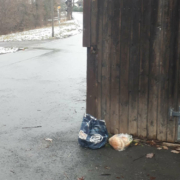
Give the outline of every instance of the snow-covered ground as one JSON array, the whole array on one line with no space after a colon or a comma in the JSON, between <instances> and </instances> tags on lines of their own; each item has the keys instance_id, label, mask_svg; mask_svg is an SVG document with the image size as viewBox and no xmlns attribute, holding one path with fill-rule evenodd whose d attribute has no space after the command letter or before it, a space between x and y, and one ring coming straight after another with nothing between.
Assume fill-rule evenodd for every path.
<instances>
[{"instance_id":1,"label":"snow-covered ground","mask_svg":"<svg viewBox=\"0 0 180 180\"><path fill-rule=\"evenodd\" d=\"M52 27L45 27L47 28L42 28L31 30L15 33L10 34L6 35L1 35L0 38L0 42L20 41L31 41L44 40L51 39L52 37ZM83 17L82 13L74 12L73 14L74 20L63 22L59 25L61 26L55 26L54 28L55 38L64 38L81 33L82 31L82 17ZM18 48L14 47L8 48L0 47L0 54L11 53L13 53L19 50Z\"/></svg>"},{"instance_id":2,"label":"snow-covered ground","mask_svg":"<svg viewBox=\"0 0 180 180\"><path fill-rule=\"evenodd\" d=\"M0 54L11 53L13 53L19 50L19 49L15 47L9 48L0 47Z\"/></svg>"},{"instance_id":3,"label":"snow-covered ground","mask_svg":"<svg viewBox=\"0 0 180 180\"><path fill-rule=\"evenodd\" d=\"M27 40L25 41L38 40L44 40L52 38L52 28L50 27L45 27L47 28L42 28L26 31L4 35L0 36L0 40L1 42L16 41L22 41ZM60 26L55 26L54 31L56 39L57 38L65 38L70 36L75 35L81 32L82 32L82 25L76 20L70 20L72 21L67 21L60 24Z\"/></svg>"}]
</instances>

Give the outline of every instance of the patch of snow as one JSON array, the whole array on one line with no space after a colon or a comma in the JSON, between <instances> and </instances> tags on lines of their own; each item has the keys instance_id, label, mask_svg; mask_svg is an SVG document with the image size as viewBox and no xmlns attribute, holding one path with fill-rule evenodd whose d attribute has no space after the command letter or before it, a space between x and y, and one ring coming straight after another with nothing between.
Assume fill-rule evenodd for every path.
<instances>
[{"instance_id":1,"label":"patch of snow","mask_svg":"<svg viewBox=\"0 0 180 180\"><path fill-rule=\"evenodd\" d=\"M16 41L21 41L42 40L51 39L52 37L52 28L50 27L46 27L48 28L42 28L26 31L21 32L17 33L7 34L9 35L4 35L0 36L0 40L1 42ZM70 20L72 21L67 21L60 24L60 26L55 26L54 29L54 34L56 38L64 38L81 33L82 31L82 25L76 20Z\"/></svg>"},{"instance_id":2,"label":"patch of snow","mask_svg":"<svg viewBox=\"0 0 180 180\"><path fill-rule=\"evenodd\" d=\"M19 50L19 49L15 47L9 48L0 47L0 54L13 53Z\"/></svg>"}]
</instances>

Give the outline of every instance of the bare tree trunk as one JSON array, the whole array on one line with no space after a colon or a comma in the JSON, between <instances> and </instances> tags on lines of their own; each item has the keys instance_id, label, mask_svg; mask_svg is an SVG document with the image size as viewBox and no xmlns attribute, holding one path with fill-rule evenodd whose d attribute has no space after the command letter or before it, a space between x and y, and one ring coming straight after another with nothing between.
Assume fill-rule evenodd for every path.
<instances>
[{"instance_id":1,"label":"bare tree trunk","mask_svg":"<svg viewBox=\"0 0 180 180\"><path fill-rule=\"evenodd\" d=\"M74 4L74 0L73 0L72 9L72 13L73 13ZM72 14L72 19L73 19L73 15Z\"/></svg>"},{"instance_id":2,"label":"bare tree trunk","mask_svg":"<svg viewBox=\"0 0 180 180\"><path fill-rule=\"evenodd\" d=\"M54 0L51 0L51 10L52 24L52 37L54 37Z\"/></svg>"},{"instance_id":3,"label":"bare tree trunk","mask_svg":"<svg viewBox=\"0 0 180 180\"><path fill-rule=\"evenodd\" d=\"M67 20L71 20L72 18L72 0L68 0L66 1L67 9Z\"/></svg>"}]
</instances>

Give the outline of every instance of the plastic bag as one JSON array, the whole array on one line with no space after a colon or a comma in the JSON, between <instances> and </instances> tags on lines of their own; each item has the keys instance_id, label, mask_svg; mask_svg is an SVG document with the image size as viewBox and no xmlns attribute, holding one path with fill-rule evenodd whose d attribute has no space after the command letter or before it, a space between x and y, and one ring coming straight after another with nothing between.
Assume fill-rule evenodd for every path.
<instances>
[{"instance_id":1,"label":"plastic bag","mask_svg":"<svg viewBox=\"0 0 180 180\"><path fill-rule=\"evenodd\" d=\"M83 116L83 121L80 130L78 140L79 143L82 147L94 149L98 149L104 146L106 143L108 139L108 134L105 122L104 120L98 120L92 116L88 114L85 114L84 118Z\"/></svg>"},{"instance_id":2,"label":"plastic bag","mask_svg":"<svg viewBox=\"0 0 180 180\"><path fill-rule=\"evenodd\" d=\"M126 146L127 148L133 140L133 137L131 135L125 134L117 134L113 136L109 139L109 144L116 150L121 151L125 150Z\"/></svg>"}]
</instances>

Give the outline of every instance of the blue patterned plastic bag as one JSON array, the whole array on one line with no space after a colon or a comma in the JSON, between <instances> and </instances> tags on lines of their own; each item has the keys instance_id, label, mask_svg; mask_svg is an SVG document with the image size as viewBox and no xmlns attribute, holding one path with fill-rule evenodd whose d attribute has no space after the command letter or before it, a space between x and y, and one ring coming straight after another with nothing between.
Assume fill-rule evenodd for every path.
<instances>
[{"instance_id":1,"label":"blue patterned plastic bag","mask_svg":"<svg viewBox=\"0 0 180 180\"><path fill-rule=\"evenodd\" d=\"M105 122L104 120L98 120L92 116L88 114L85 114L84 118L83 116L83 121L80 129L78 141L81 146L86 148L97 149L98 149L104 146L106 143L108 139L108 134Z\"/></svg>"}]
</instances>

